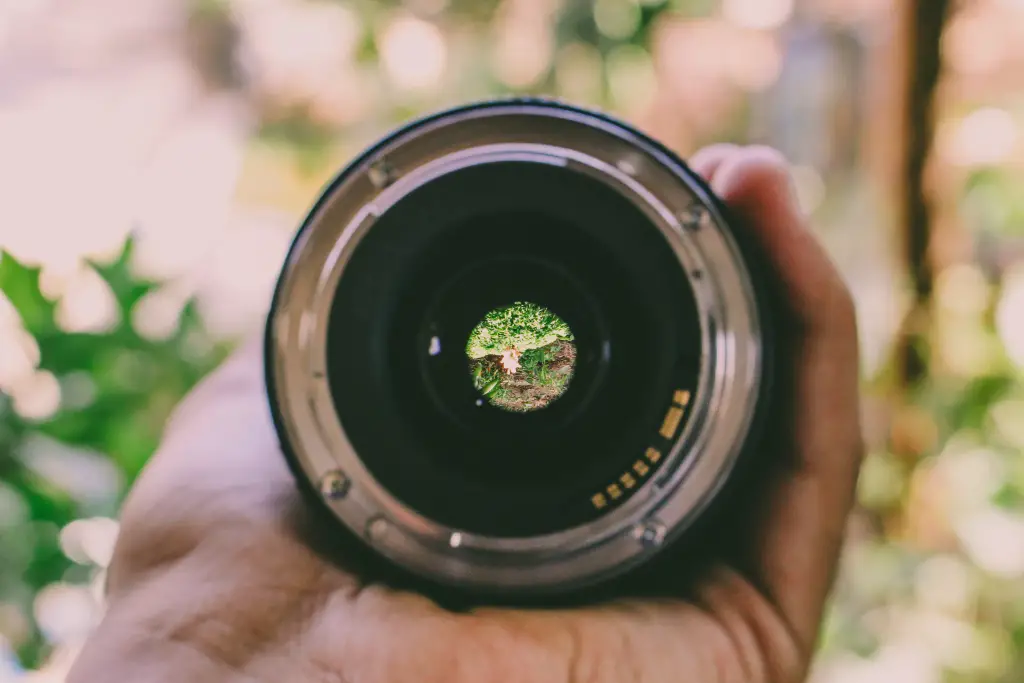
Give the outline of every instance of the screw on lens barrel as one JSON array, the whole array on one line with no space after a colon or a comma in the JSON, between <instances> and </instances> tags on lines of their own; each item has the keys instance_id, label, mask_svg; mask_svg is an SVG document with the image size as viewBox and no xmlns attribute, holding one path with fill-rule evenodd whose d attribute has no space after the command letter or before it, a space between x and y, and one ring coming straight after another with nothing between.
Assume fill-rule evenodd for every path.
<instances>
[{"instance_id":1,"label":"screw on lens barrel","mask_svg":"<svg viewBox=\"0 0 1024 683\"><path fill-rule=\"evenodd\" d=\"M656 520L649 520L636 526L633 531L633 536L638 540L646 547L655 547L659 546L664 542L667 531L666 525Z\"/></svg>"},{"instance_id":2,"label":"screw on lens barrel","mask_svg":"<svg viewBox=\"0 0 1024 683\"><path fill-rule=\"evenodd\" d=\"M677 217L682 228L686 230L695 231L699 229L704 221L708 214L706 209L700 205L694 204L679 213Z\"/></svg>"},{"instance_id":3,"label":"screw on lens barrel","mask_svg":"<svg viewBox=\"0 0 1024 683\"><path fill-rule=\"evenodd\" d=\"M370 165L367 172L370 182L378 189L384 189L393 183L396 178L396 174L393 168L386 159L382 158Z\"/></svg>"},{"instance_id":4,"label":"screw on lens barrel","mask_svg":"<svg viewBox=\"0 0 1024 683\"><path fill-rule=\"evenodd\" d=\"M343 499L349 492L351 485L349 478L339 470L335 470L328 473L322 478L320 488L321 493L326 500L333 501Z\"/></svg>"}]
</instances>

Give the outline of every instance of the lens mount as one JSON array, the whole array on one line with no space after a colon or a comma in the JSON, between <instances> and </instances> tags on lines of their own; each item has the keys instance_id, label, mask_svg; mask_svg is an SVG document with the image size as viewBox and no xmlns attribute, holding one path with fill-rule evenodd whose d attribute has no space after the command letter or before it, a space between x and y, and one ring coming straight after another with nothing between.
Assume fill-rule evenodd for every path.
<instances>
[{"instance_id":1,"label":"lens mount","mask_svg":"<svg viewBox=\"0 0 1024 683\"><path fill-rule=\"evenodd\" d=\"M484 103L449 110L405 126L357 159L329 185L299 231L279 280L267 329L267 382L274 419L292 469L345 528L391 562L439 584L514 594L541 593L579 587L612 578L652 558L690 528L730 477L749 440L769 370L766 313L754 272L719 203L684 164L646 136L604 115L549 101L515 100ZM651 476L636 482L626 469L622 481L635 481L621 503L612 505L620 486L615 478L588 498L606 511L564 528L517 534L485 533L426 514L375 473L351 438L360 425L339 416L340 401L331 379L332 317L344 280L353 276L354 258L371 235L411 197L460 174L479 175L505 168L552 169L601 185L641 214L666 248L691 294L700 348L694 364L693 386L679 386L658 398L657 442L637 444L636 459ZM596 364L611 351L598 345L593 350Z\"/></svg>"}]
</instances>

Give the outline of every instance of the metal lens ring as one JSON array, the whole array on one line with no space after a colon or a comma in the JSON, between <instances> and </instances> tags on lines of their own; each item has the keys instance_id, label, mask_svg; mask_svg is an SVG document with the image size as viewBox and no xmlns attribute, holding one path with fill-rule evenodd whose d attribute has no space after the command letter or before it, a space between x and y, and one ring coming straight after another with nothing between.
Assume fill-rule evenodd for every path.
<instances>
[{"instance_id":1,"label":"metal lens ring","mask_svg":"<svg viewBox=\"0 0 1024 683\"><path fill-rule=\"evenodd\" d=\"M762 327L753 281L725 219L700 183L675 158L629 127L599 114L544 101L509 101L458 108L409 125L357 160L326 190L296 238L279 281L267 337L268 382L277 426L296 472L311 482L340 522L390 561L441 584L496 589L509 593L543 592L605 580L647 560L690 526L727 479L745 445L764 378ZM586 524L543 535L519 538L494 538L442 525L417 513L383 487L361 461L335 411L327 378L327 322L335 291L356 246L390 208L414 190L460 169L512 160L565 167L597 179L622 194L645 213L670 246L695 293L703 350L698 383L689 399L689 417L657 472L629 501Z\"/></svg>"}]
</instances>

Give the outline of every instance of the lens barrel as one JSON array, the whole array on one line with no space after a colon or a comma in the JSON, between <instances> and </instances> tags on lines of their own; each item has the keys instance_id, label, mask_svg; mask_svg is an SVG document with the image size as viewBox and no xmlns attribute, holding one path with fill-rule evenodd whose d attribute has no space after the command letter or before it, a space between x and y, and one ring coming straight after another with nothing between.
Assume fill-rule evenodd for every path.
<instances>
[{"instance_id":1,"label":"lens barrel","mask_svg":"<svg viewBox=\"0 0 1024 683\"><path fill-rule=\"evenodd\" d=\"M302 491L312 499L318 514L351 549L382 569L440 591L518 599L571 594L622 581L682 544L714 510L730 504L729 484L739 478L760 442L768 413L776 348L771 287L755 242L684 162L644 134L606 115L547 100L517 99L471 104L420 119L397 130L358 157L329 184L295 237L277 286L266 331L266 378L270 405L285 455ZM571 329L574 370L562 396L535 412L510 412L485 402L468 369L467 340L487 313L521 301L552 312Z\"/></svg>"}]
</instances>

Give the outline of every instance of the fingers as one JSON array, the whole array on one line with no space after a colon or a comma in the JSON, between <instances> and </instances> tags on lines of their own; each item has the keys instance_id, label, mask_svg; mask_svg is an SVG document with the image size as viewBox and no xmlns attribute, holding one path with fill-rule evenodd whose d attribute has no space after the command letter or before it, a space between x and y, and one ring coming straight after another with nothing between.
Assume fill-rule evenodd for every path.
<instances>
[{"instance_id":1,"label":"fingers","mask_svg":"<svg viewBox=\"0 0 1024 683\"><path fill-rule=\"evenodd\" d=\"M771 273L782 285L787 316L782 316L783 327L780 331L786 343L793 346L797 377L795 402L837 407L829 397L857 395L859 386L859 348L855 305L846 284L822 244L815 238L797 204L786 160L776 151L769 148L720 145L703 150L693 157L693 165L710 173L706 178L714 191L753 232L771 263ZM813 461L806 464L826 466L831 463Z\"/></svg>"},{"instance_id":2,"label":"fingers","mask_svg":"<svg viewBox=\"0 0 1024 683\"><path fill-rule=\"evenodd\" d=\"M852 300L842 278L825 249L809 230L806 217L800 211L786 160L777 152L767 147L752 147L723 152L710 177L711 188L731 208L741 221L753 226L785 290L786 299L800 323L847 336L853 331L855 320Z\"/></svg>"},{"instance_id":3,"label":"fingers","mask_svg":"<svg viewBox=\"0 0 1024 683\"><path fill-rule=\"evenodd\" d=\"M696 152L689 160L690 168L708 180L715 176L718 169L725 160L733 156L740 149L737 145L724 143L710 146Z\"/></svg>"},{"instance_id":4,"label":"fingers","mask_svg":"<svg viewBox=\"0 0 1024 683\"><path fill-rule=\"evenodd\" d=\"M772 149L749 148L714 149L698 157L697 164L706 173L713 190L758 237L782 287L791 318L785 318L782 334L789 353L777 400L786 408L773 435L775 450L774 478L764 484L764 497L749 523L748 566L753 568L764 589L781 608L805 647L812 645L830 586L851 505L862 453L859 411L859 358L855 307L846 286L822 245L816 241L796 203L785 159Z\"/></svg>"}]
</instances>

